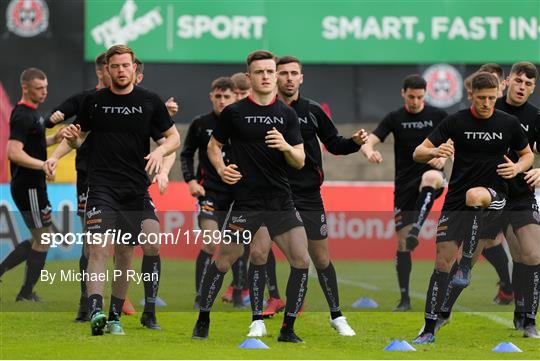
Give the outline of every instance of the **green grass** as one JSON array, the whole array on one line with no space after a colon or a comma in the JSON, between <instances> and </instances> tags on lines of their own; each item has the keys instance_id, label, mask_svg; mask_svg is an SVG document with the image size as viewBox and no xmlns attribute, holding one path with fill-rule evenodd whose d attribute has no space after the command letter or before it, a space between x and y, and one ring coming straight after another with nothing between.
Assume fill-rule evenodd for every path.
<instances>
[{"instance_id":1,"label":"green grass","mask_svg":"<svg viewBox=\"0 0 540 361\"><path fill-rule=\"evenodd\" d=\"M434 345L417 347L418 352L398 353L381 351L394 338L411 341L423 323L423 299L433 265L429 262L414 262L411 284L413 299L413 313L391 313L398 298L393 262L335 262L340 281L340 295L345 314L358 335L350 338L340 337L329 327L327 307L316 277L310 279L306 310L296 324L297 333L307 342L299 345L283 344L276 340L283 315L266 321L269 336L261 339L269 346L270 350L244 350L237 347L245 338L250 321L250 310L237 311L217 300L208 341L195 341L190 338L196 315L192 308L194 263L190 261L164 261L160 296L168 302L168 307L158 308L158 319L163 331L152 331L141 328L138 322L139 316L123 316L122 320L127 336L91 337L88 324L73 323L78 300L78 283L39 284L35 289L44 301L37 304L13 302L22 278L22 266L3 276L0 291L0 359L7 359L398 359L536 359L540 357L540 340L523 339L521 332L511 329L512 306L498 306L491 303L496 290L496 274L489 265L482 263L475 268L472 283L459 300L460 311L454 314L451 324L441 330ZM358 311L349 306L362 296L371 297L379 303L379 309ZM502 341L510 341L522 349L523 353L494 353L490 350ZM76 261L49 262L47 269L52 272L76 267ZM138 302L143 295L142 285L131 285L129 297L141 311ZM277 263L281 289L284 294L288 271L287 264ZM136 262L136 270L141 262Z\"/></svg>"}]
</instances>

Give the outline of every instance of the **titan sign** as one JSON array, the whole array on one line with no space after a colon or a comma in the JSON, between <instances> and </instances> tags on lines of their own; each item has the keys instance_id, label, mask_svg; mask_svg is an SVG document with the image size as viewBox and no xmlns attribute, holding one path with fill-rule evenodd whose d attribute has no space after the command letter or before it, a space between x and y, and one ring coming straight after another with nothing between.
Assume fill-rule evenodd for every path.
<instances>
[{"instance_id":1,"label":"titan sign","mask_svg":"<svg viewBox=\"0 0 540 361\"><path fill-rule=\"evenodd\" d=\"M479 0L404 1L386 0L331 1L325 0L309 3L299 0L283 1L224 1L120 0L114 1L86 0L85 5L85 58L90 61L100 52L112 45L120 43L129 44L143 61L229 63L243 62L247 53L255 49L267 48L278 54L294 54L307 63L481 63L488 61L510 63L520 60L540 62L540 2L523 0L486 2Z\"/></svg>"}]
</instances>

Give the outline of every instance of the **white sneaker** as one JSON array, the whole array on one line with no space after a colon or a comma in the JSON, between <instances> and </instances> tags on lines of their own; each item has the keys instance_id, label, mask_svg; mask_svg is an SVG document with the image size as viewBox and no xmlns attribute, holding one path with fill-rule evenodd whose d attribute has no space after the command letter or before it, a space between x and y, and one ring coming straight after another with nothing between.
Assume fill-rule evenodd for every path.
<instances>
[{"instance_id":1,"label":"white sneaker","mask_svg":"<svg viewBox=\"0 0 540 361\"><path fill-rule=\"evenodd\" d=\"M351 328L346 319L344 316L340 316L335 319L331 319L330 322L331 326L337 331L339 335L346 336L354 336L356 335L355 331Z\"/></svg>"},{"instance_id":2,"label":"white sneaker","mask_svg":"<svg viewBox=\"0 0 540 361\"><path fill-rule=\"evenodd\" d=\"M249 337L262 337L267 335L265 324L263 320L257 320L252 322L249 328L249 331L247 335Z\"/></svg>"}]
</instances>

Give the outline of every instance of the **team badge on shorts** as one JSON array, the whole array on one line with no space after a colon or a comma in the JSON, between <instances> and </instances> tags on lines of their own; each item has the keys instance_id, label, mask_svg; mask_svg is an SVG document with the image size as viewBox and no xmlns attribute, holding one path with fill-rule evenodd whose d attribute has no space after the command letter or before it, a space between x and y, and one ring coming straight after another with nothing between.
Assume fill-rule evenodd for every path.
<instances>
[{"instance_id":1,"label":"team badge on shorts","mask_svg":"<svg viewBox=\"0 0 540 361\"><path fill-rule=\"evenodd\" d=\"M35 36L47 30L49 23L49 10L45 1L41 0L11 0L7 8L6 17L6 23L8 30L19 36L27 38Z\"/></svg>"},{"instance_id":2,"label":"team badge on shorts","mask_svg":"<svg viewBox=\"0 0 540 361\"><path fill-rule=\"evenodd\" d=\"M540 213L537 211L533 211L532 216L533 214L533 217L536 221L540 223Z\"/></svg>"},{"instance_id":3,"label":"team badge on shorts","mask_svg":"<svg viewBox=\"0 0 540 361\"><path fill-rule=\"evenodd\" d=\"M328 226L325 224L323 224L320 229L320 233L322 237L323 236L326 237L328 233Z\"/></svg>"},{"instance_id":4,"label":"team badge on shorts","mask_svg":"<svg viewBox=\"0 0 540 361\"><path fill-rule=\"evenodd\" d=\"M296 216L299 222L303 223L301 216L298 210L296 210Z\"/></svg>"}]
</instances>

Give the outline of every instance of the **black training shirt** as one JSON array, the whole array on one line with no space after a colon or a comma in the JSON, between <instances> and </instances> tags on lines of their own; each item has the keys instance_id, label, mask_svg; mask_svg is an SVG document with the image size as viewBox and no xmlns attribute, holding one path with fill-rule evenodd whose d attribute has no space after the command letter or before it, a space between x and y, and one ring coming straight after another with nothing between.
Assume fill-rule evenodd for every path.
<instances>
[{"instance_id":1,"label":"black training shirt","mask_svg":"<svg viewBox=\"0 0 540 361\"><path fill-rule=\"evenodd\" d=\"M517 117L521 124L521 126L527 137L531 149L534 149L534 144L540 136L540 116L539 109L533 105L527 102L521 106L517 107L511 105L506 102L506 98L497 99L496 108ZM534 189L529 186L524 179L524 174L520 173L514 179L507 180L508 186L508 196L515 196L528 193L534 193ZM509 151L508 155L511 160L515 162L520 158L514 149Z\"/></svg>"},{"instance_id":2,"label":"black training shirt","mask_svg":"<svg viewBox=\"0 0 540 361\"><path fill-rule=\"evenodd\" d=\"M475 187L489 187L506 194L507 189L505 180L496 173L497 166L505 162L503 157L509 147L521 150L527 146L527 140L516 117L507 114L496 109L489 119L477 119L468 108L446 117L428 138L436 147L450 139L454 141L455 158L447 196L444 205L444 209L460 209L465 206L465 195L468 189Z\"/></svg>"},{"instance_id":3,"label":"black training shirt","mask_svg":"<svg viewBox=\"0 0 540 361\"><path fill-rule=\"evenodd\" d=\"M419 181L423 173L434 168L426 164L418 163L413 160L412 156L416 147L424 141L427 137L447 115L445 111L425 104L423 111L416 113L410 113L403 107L397 110L390 112L379 124L373 133L383 142L390 133L393 133L394 137L395 171L395 185L397 186Z\"/></svg>"},{"instance_id":4,"label":"black training shirt","mask_svg":"<svg viewBox=\"0 0 540 361\"><path fill-rule=\"evenodd\" d=\"M181 167L184 179L186 183L194 179L207 190L212 190L218 192L228 192L232 190L230 186L223 182L208 158L207 147L213 131L218 121L218 116L213 112L196 117L190 125L185 139L183 149L180 155L181 159ZM194 155L198 151L198 164L196 174L194 171ZM225 159L228 152L226 145L221 149Z\"/></svg>"},{"instance_id":5,"label":"black training shirt","mask_svg":"<svg viewBox=\"0 0 540 361\"><path fill-rule=\"evenodd\" d=\"M299 99L291 103L291 107L296 111L300 125L300 129L304 144L304 150L306 155L305 166L300 170L290 167L288 169L288 175L291 188L294 194L301 194L319 190L324 178L321 149L319 142L319 138L331 154L338 155L344 155L356 152L361 148L350 138L345 138L339 135L338 131L331 119L322 108L319 104L310 99L299 97Z\"/></svg>"},{"instance_id":6,"label":"black training shirt","mask_svg":"<svg viewBox=\"0 0 540 361\"><path fill-rule=\"evenodd\" d=\"M87 138L89 157L89 186L108 186L115 189L141 194L145 192L147 187L150 183L147 174L144 169L146 165L145 157L151 151L149 142L153 126L160 132L164 132L174 125L164 104L157 95L143 88L135 86L131 93L124 95L117 95L107 88L99 90L84 99L77 121L84 132L91 131Z\"/></svg>"},{"instance_id":7,"label":"black training shirt","mask_svg":"<svg viewBox=\"0 0 540 361\"><path fill-rule=\"evenodd\" d=\"M9 139L19 141L23 143L23 150L31 157L45 161L47 158L47 149L44 120L38 111L36 106L23 102L19 102L12 111L10 118L10 134ZM46 187L45 173L41 170L37 170L23 167L10 161L11 180L11 184L21 187L29 188Z\"/></svg>"},{"instance_id":8,"label":"black training shirt","mask_svg":"<svg viewBox=\"0 0 540 361\"><path fill-rule=\"evenodd\" d=\"M225 144L230 140L232 158L242 176L241 180L234 185L234 191L235 199L253 199L263 195L290 194L290 188L287 174L289 166L286 161L283 153L275 149L269 148L264 141L268 131L275 127L283 136L286 141L292 146L302 143L302 139L297 115L295 111L279 100L275 100L270 104L265 106L257 104L249 97L228 106L222 111L213 135L218 142Z\"/></svg>"}]
</instances>

